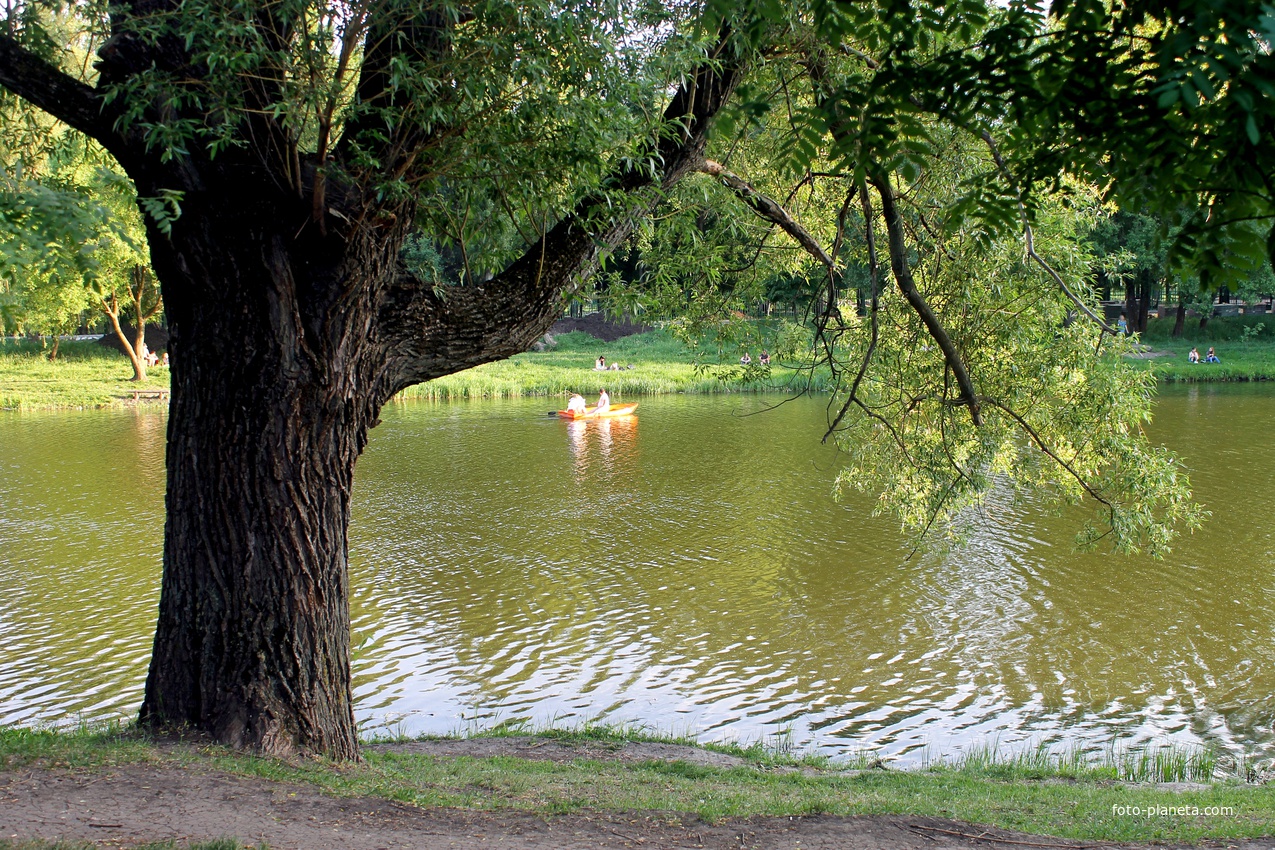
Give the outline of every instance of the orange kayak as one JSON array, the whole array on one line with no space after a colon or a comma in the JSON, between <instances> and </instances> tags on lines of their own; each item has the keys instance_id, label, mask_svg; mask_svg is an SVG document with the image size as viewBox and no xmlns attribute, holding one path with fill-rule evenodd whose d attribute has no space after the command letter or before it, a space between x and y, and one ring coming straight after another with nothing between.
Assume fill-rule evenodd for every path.
<instances>
[{"instance_id":1,"label":"orange kayak","mask_svg":"<svg viewBox=\"0 0 1275 850\"><path fill-rule=\"evenodd\" d=\"M634 413L638 403L628 403L619 405L613 405L605 412L597 413L595 408L586 408L585 413L577 413L566 410L557 410L557 415L562 418L575 420L582 419L624 416Z\"/></svg>"}]
</instances>

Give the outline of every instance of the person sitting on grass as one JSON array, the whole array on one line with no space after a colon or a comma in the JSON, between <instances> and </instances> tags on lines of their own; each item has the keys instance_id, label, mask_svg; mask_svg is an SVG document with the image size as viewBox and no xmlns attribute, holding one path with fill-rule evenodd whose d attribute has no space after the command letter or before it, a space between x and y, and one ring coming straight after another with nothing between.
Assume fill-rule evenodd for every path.
<instances>
[{"instance_id":1,"label":"person sitting on grass","mask_svg":"<svg viewBox=\"0 0 1275 850\"><path fill-rule=\"evenodd\" d=\"M764 367L769 367L771 360L767 350L763 350L760 355L759 360L760 365Z\"/></svg>"},{"instance_id":2,"label":"person sitting on grass","mask_svg":"<svg viewBox=\"0 0 1275 850\"><path fill-rule=\"evenodd\" d=\"M746 367L750 365L752 361L749 353L746 350L743 355L740 359L741 364Z\"/></svg>"},{"instance_id":3,"label":"person sitting on grass","mask_svg":"<svg viewBox=\"0 0 1275 850\"><path fill-rule=\"evenodd\" d=\"M1216 355L1214 347L1209 347L1204 363L1220 363L1220 359Z\"/></svg>"},{"instance_id":4,"label":"person sitting on grass","mask_svg":"<svg viewBox=\"0 0 1275 850\"><path fill-rule=\"evenodd\" d=\"M1200 358L1198 348L1194 347L1188 352L1188 362L1192 364L1197 364L1200 362Z\"/></svg>"},{"instance_id":5,"label":"person sitting on grass","mask_svg":"<svg viewBox=\"0 0 1275 850\"><path fill-rule=\"evenodd\" d=\"M606 368L605 356L599 356L595 362L594 371L604 371Z\"/></svg>"}]
</instances>

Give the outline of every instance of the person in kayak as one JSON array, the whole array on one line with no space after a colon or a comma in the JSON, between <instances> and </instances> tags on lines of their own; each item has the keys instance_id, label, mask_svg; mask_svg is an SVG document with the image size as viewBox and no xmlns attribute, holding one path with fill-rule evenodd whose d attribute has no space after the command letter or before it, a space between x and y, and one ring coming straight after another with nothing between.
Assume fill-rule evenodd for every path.
<instances>
[{"instance_id":1,"label":"person in kayak","mask_svg":"<svg viewBox=\"0 0 1275 850\"><path fill-rule=\"evenodd\" d=\"M572 393L567 406L567 410L573 414L582 415L586 412L587 404L583 396L576 393Z\"/></svg>"},{"instance_id":2,"label":"person in kayak","mask_svg":"<svg viewBox=\"0 0 1275 850\"><path fill-rule=\"evenodd\" d=\"M610 407L610 398L605 388L601 389L597 405L593 412L596 414L601 414L607 412Z\"/></svg>"}]
</instances>

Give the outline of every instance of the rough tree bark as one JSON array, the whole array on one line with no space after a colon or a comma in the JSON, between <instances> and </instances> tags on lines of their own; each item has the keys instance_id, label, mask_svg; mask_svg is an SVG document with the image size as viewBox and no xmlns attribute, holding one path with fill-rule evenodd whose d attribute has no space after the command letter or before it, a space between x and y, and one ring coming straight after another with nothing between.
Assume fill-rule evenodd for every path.
<instances>
[{"instance_id":1,"label":"rough tree bark","mask_svg":"<svg viewBox=\"0 0 1275 850\"><path fill-rule=\"evenodd\" d=\"M324 177L340 169L341 143L307 158L295 155L296 141L263 110L251 115L251 143L213 158L196 151L165 161L136 132L119 128L115 104L0 35L0 84L97 140L113 153L145 197L164 189L182 191L182 214L165 233L147 218L153 266L168 310L172 383L167 456L167 516L159 618L141 718L144 724L198 728L231 745L274 754L321 752L348 759L358 754L350 686L347 539L353 471L382 405L403 387L526 350L559 317L566 293L582 283L606 252L625 240L643 209L700 163L709 125L736 85L739 69L723 32L722 52L689 73L666 109L664 129L648 144L654 171L635 168L613 175L611 186L636 198L628 213L599 216L610 208L604 198L586 198L507 269L480 285L448 288L445 299L404 271L398 255L413 218L410 203L384 208L373 186ZM152 63L192 74L179 41L146 42L124 34L102 48L101 83L107 86ZM385 45L400 43L373 26L365 53L359 97L388 103ZM407 169L427 140L407 125L383 143L386 168ZM447 18L421 14L412 22L413 49L437 49Z\"/></svg>"}]
</instances>

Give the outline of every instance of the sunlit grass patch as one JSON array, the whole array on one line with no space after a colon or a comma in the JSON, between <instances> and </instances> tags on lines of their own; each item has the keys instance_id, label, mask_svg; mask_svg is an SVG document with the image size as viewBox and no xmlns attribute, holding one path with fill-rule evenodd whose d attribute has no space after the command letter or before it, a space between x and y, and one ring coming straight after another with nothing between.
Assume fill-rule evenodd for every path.
<instances>
[{"instance_id":1,"label":"sunlit grass patch","mask_svg":"<svg viewBox=\"0 0 1275 850\"><path fill-rule=\"evenodd\" d=\"M1275 341L1233 342L1218 342L1214 344L1220 363L1215 364L1203 363L1193 364L1188 361L1188 353L1192 347L1198 348L1202 359L1207 351L1207 346L1189 341L1174 340L1153 342L1153 349L1171 352L1170 356L1153 358L1147 361L1149 367L1160 380L1171 383L1275 380Z\"/></svg>"},{"instance_id":2,"label":"sunlit grass patch","mask_svg":"<svg viewBox=\"0 0 1275 850\"><path fill-rule=\"evenodd\" d=\"M162 367L150 368L146 381L140 384L132 381L133 372L129 359L119 352L91 341L66 341L61 343L57 359L49 362L46 349L34 341L8 339L0 344L0 409L91 408L121 404L135 390L163 390L169 388L169 369Z\"/></svg>"},{"instance_id":3,"label":"sunlit grass patch","mask_svg":"<svg viewBox=\"0 0 1275 850\"><path fill-rule=\"evenodd\" d=\"M588 396L605 387L613 399L671 393L715 394L740 392L826 390L827 376L774 365L770 371L746 371L731 364L697 362L690 350L665 331L654 331L605 343L578 331L555 338L552 347L522 354L408 388L395 398L401 401L416 399L436 401L533 397L565 397L574 391ZM622 367L618 370L594 371L597 356Z\"/></svg>"}]
</instances>

